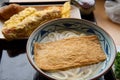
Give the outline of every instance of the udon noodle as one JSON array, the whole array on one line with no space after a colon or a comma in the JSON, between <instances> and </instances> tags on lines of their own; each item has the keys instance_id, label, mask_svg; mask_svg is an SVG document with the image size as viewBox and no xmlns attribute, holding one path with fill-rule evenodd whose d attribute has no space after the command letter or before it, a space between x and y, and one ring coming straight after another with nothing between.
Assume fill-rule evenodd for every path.
<instances>
[{"instance_id":1,"label":"udon noodle","mask_svg":"<svg viewBox=\"0 0 120 80\"><path fill-rule=\"evenodd\" d=\"M99 65L103 63L100 63L92 65L79 68L76 68L63 71L49 72L45 72L50 76L51 76L57 80L84 80L88 79L88 77L92 76L94 74L99 70L96 70L102 66ZM86 34L84 33L80 33L76 31L70 31L72 30L68 31L58 31L49 33L45 38L44 36L44 39L40 42L49 42L63 39L75 36L77 37L80 36L86 36Z\"/></svg>"}]
</instances>

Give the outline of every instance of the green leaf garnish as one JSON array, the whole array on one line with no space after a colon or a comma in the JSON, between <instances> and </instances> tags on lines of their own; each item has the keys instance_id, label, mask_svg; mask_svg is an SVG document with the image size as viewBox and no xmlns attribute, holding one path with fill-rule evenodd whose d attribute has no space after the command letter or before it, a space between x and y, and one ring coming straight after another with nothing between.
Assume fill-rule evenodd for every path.
<instances>
[{"instance_id":1,"label":"green leaf garnish","mask_svg":"<svg viewBox=\"0 0 120 80\"><path fill-rule=\"evenodd\" d=\"M115 65L115 74L116 78L120 79L120 52L117 52L117 53L114 65Z\"/></svg>"}]
</instances>

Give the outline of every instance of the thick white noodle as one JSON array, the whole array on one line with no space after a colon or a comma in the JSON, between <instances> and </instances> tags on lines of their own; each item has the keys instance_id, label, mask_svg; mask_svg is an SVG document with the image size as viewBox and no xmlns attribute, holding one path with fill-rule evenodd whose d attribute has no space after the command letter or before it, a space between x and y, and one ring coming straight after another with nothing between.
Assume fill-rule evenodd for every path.
<instances>
[{"instance_id":1,"label":"thick white noodle","mask_svg":"<svg viewBox=\"0 0 120 80\"><path fill-rule=\"evenodd\" d=\"M93 65L80 68L76 68L64 71L50 72L49 71L49 75L55 78L57 79L55 80L86 80L90 75L94 73L95 69L96 71L97 69L99 65L100 64L95 64ZM59 32L55 31L57 32L52 32L48 34L49 35L45 37L41 42L49 42L63 39L71 37L86 36L86 34L82 33L78 33L77 31L77 33L73 31L65 31Z\"/></svg>"},{"instance_id":2,"label":"thick white noodle","mask_svg":"<svg viewBox=\"0 0 120 80\"><path fill-rule=\"evenodd\" d=\"M80 36L78 35L73 32L67 31L63 31L61 34L61 36L64 38L68 38L76 36L74 37L76 37Z\"/></svg>"},{"instance_id":3,"label":"thick white noodle","mask_svg":"<svg viewBox=\"0 0 120 80\"><path fill-rule=\"evenodd\" d=\"M82 72L78 74L77 77L81 77L79 79L87 78L92 72L92 70L87 68L88 69L86 69L82 71L80 71Z\"/></svg>"},{"instance_id":4,"label":"thick white noodle","mask_svg":"<svg viewBox=\"0 0 120 80\"><path fill-rule=\"evenodd\" d=\"M67 71L66 70L66 74L71 75L69 76L73 76L79 73L80 72L80 68L74 68L76 69L71 69Z\"/></svg>"},{"instance_id":5,"label":"thick white noodle","mask_svg":"<svg viewBox=\"0 0 120 80\"><path fill-rule=\"evenodd\" d=\"M58 72L52 73L52 76L56 78L57 79L61 80L65 80L69 77L68 76L65 72L60 71Z\"/></svg>"}]
</instances>

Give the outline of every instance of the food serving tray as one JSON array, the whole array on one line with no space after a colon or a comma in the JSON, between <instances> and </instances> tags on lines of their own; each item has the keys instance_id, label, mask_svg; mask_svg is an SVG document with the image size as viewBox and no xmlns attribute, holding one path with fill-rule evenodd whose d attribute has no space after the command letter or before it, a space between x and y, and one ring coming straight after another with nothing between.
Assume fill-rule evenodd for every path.
<instances>
[{"instance_id":1,"label":"food serving tray","mask_svg":"<svg viewBox=\"0 0 120 80\"><path fill-rule=\"evenodd\" d=\"M26 55L26 47L27 39L18 40L10 41L5 41L4 39L0 39L0 80L48 80L47 78L43 76L34 69L29 62ZM112 70L111 68L108 72L105 72L107 73L96 80L116 80ZM91 21L95 23L95 19L93 13L89 14L91 15L81 15L81 18L84 19Z\"/></svg>"}]
</instances>

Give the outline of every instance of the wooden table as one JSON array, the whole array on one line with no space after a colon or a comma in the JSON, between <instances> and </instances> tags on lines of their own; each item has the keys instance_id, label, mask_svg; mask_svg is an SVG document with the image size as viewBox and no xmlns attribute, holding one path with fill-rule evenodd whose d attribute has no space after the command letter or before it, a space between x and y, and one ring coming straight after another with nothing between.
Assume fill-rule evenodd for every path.
<instances>
[{"instance_id":1,"label":"wooden table","mask_svg":"<svg viewBox=\"0 0 120 80\"><path fill-rule=\"evenodd\" d=\"M102 28L109 33L115 42L116 46L120 46L120 24L117 24L111 21L108 17L105 12L105 10L104 6L105 0L96 0L96 4L94 14L98 25Z\"/></svg>"}]
</instances>

